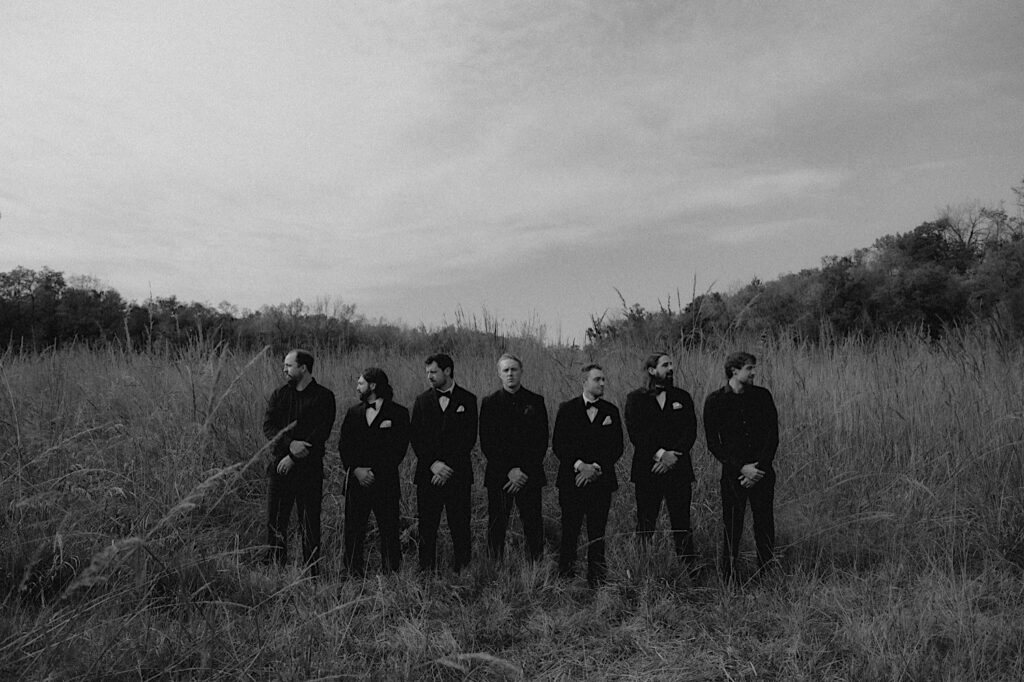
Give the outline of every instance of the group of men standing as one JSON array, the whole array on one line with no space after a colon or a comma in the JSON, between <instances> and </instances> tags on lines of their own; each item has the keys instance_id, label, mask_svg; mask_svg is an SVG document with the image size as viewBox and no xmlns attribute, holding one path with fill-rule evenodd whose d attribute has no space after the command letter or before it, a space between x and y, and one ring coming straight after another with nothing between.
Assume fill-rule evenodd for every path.
<instances>
[{"instance_id":1,"label":"group of men standing","mask_svg":"<svg viewBox=\"0 0 1024 682\"><path fill-rule=\"evenodd\" d=\"M544 466L549 440L548 412L542 396L522 386L523 362L511 353L500 356L497 366L501 387L478 402L476 396L455 382L454 361L442 352L425 358L426 378L431 387L416 397L411 413L395 401L387 373L374 366L363 371L356 384L359 401L344 412L338 446L345 477L344 567L351 576L365 574L364 543L371 511L378 525L382 571L399 571L401 561L399 506L401 495L399 468L411 443L415 456L420 570L436 569L438 532L442 515L446 515L452 544L452 568L456 573L471 563L472 451L478 439L486 463L483 483L487 493L487 551L492 558L503 558L512 507L518 510L527 558L538 561L543 551L542 489L547 483ZM771 563L774 553L774 458L778 443L778 417L770 391L755 385L756 358L743 352L730 355L725 361L726 384L706 397L703 417L709 451L722 463L723 551L721 569L725 578L734 578L746 505L751 507L759 569ZM323 457L336 415L335 395L313 379L313 356L305 350L292 350L283 359L287 383L273 392L268 403L262 431L274 444L268 475L267 543L273 560L283 565L287 559L287 530L292 506L296 508L302 536L303 561L314 576L319 571ZM581 369L581 394L559 405L550 442L558 464L556 483L562 515L558 571L572 577L583 523L587 528L587 581L593 586L607 579L604 537L614 492L618 489L616 466L624 451L624 422L617 407L603 398L607 381L601 365L591 363ZM697 564L690 518L693 471L690 452L697 436L696 408L689 393L674 384L674 363L667 353L654 353L644 360L645 385L628 394L625 407L625 431L634 449L629 478L635 487L637 536L643 548L649 546L663 504L667 508L676 553L691 571Z\"/></svg>"}]
</instances>

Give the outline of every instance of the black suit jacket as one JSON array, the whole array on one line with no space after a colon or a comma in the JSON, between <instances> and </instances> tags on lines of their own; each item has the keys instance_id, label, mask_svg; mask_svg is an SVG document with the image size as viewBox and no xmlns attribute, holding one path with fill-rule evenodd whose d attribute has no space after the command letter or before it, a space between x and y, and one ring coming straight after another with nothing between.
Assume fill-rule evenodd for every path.
<instances>
[{"instance_id":1,"label":"black suit jacket","mask_svg":"<svg viewBox=\"0 0 1024 682\"><path fill-rule=\"evenodd\" d=\"M417 461L414 482L418 485L429 485L433 475L429 468L434 462L440 460L453 469L454 473L448 484L472 484L473 480L471 453L477 438L478 416L477 400L474 394L456 384L452 391L447 409L442 411L434 388L426 390L417 397L413 405L411 425L411 441Z\"/></svg>"},{"instance_id":2,"label":"black suit jacket","mask_svg":"<svg viewBox=\"0 0 1024 682\"><path fill-rule=\"evenodd\" d=\"M559 466L556 484L559 489L585 492L589 490L616 490L618 486L615 467L624 450L622 422L617 407L610 402L599 400L595 418L592 423L587 414L583 397L579 396L560 405L556 416L552 441L553 451L559 461ZM577 488L575 481L576 473L573 467L577 460L601 465L602 474L597 480L581 488Z\"/></svg>"},{"instance_id":3,"label":"black suit jacket","mask_svg":"<svg viewBox=\"0 0 1024 682\"><path fill-rule=\"evenodd\" d=\"M286 384L275 390L269 398L263 422L263 431L268 440L273 439L283 429L293 422L295 426L274 444L273 456L268 464L268 472L275 474L278 463L290 453L290 445L293 440L301 440L311 443L308 455L302 458L295 458L295 469L321 469L326 441L330 435L336 416L335 396L333 392L319 384L313 379L303 391L297 391L293 385Z\"/></svg>"},{"instance_id":4,"label":"black suit jacket","mask_svg":"<svg viewBox=\"0 0 1024 682\"><path fill-rule=\"evenodd\" d=\"M397 487L399 483L398 469L408 450L410 427L409 414L406 408L390 400L385 400L371 425L367 425L364 405L361 401L347 410L341 425L338 449L344 467L348 470L358 467L370 467L373 471L376 483Z\"/></svg>"},{"instance_id":5,"label":"black suit jacket","mask_svg":"<svg viewBox=\"0 0 1024 682\"><path fill-rule=\"evenodd\" d=\"M743 393L737 394L727 385L709 394L704 405L704 423L708 449L722 464L722 478L734 480L738 478L741 467L748 463L758 463L761 470L771 471L779 442L778 414L771 392L761 386L749 386Z\"/></svg>"},{"instance_id":6,"label":"black suit jacket","mask_svg":"<svg viewBox=\"0 0 1024 682\"><path fill-rule=\"evenodd\" d=\"M666 397L664 409L659 405L656 394L644 389L637 389L627 396L625 415L627 431L634 448L631 470L631 481L638 484L651 483L689 483L694 477L690 452L697 436L697 422L694 404L689 392L673 386L666 389ZM662 448L684 453L674 469L661 475L651 472L656 452Z\"/></svg>"},{"instance_id":7,"label":"black suit jacket","mask_svg":"<svg viewBox=\"0 0 1024 682\"><path fill-rule=\"evenodd\" d=\"M547 451L549 432L547 411L543 397L524 388L520 388L514 395L501 389L483 398L480 408L479 421L480 446L487 461L484 485L502 487L507 483L508 472L518 466L528 477L526 488L543 487L547 482L542 462Z\"/></svg>"}]
</instances>

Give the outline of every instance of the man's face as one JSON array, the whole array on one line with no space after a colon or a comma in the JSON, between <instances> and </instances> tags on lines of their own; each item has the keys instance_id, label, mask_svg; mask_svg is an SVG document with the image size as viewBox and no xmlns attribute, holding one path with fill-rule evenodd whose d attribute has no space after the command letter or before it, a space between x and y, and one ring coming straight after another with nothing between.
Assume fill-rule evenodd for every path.
<instances>
[{"instance_id":1,"label":"man's face","mask_svg":"<svg viewBox=\"0 0 1024 682\"><path fill-rule=\"evenodd\" d=\"M746 386L754 385L754 381L756 377L756 365L752 363L749 363L738 369L733 369L733 379L741 385Z\"/></svg>"},{"instance_id":2,"label":"man's face","mask_svg":"<svg viewBox=\"0 0 1024 682\"><path fill-rule=\"evenodd\" d=\"M426 366L426 373L427 379L432 388L446 391L452 382L451 369L449 368L443 370L438 366L437 362L433 362Z\"/></svg>"},{"instance_id":3,"label":"man's face","mask_svg":"<svg viewBox=\"0 0 1024 682\"><path fill-rule=\"evenodd\" d=\"M583 386L584 393L596 399L603 396L605 389L606 379L602 370L594 368L590 370L584 379Z\"/></svg>"},{"instance_id":4,"label":"man's face","mask_svg":"<svg viewBox=\"0 0 1024 682\"><path fill-rule=\"evenodd\" d=\"M283 366L283 370L288 383L294 386L305 376L306 370L305 366L298 365L297 361L297 357L295 353L290 353L285 356Z\"/></svg>"},{"instance_id":5,"label":"man's face","mask_svg":"<svg viewBox=\"0 0 1024 682\"><path fill-rule=\"evenodd\" d=\"M507 358L500 361L498 371L503 386L506 390L513 391L517 390L521 383L522 368L517 361Z\"/></svg>"},{"instance_id":6,"label":"man's face","mask_svg":"<svg viewBox=\"0 0 1024 682\"><path fill-rule=\"evenodd\" d=\"M654 368L649 368L648 371L655 379L656 383L660 385L672 385L674 377L674 367L673 362L669 356L660 356L658 363Z\"/></svg>"},{"instance_id":7,"label":"man's face","mask_svg":"<svg viewBox=\"0 0 1024 682\"><path fill-rule=\"evenodd\" d=\"M368 400L373 391L374 385L367 382L363 376L359 376L356 387L358 399L364 402Z\"/></svg>"}]
</instances>

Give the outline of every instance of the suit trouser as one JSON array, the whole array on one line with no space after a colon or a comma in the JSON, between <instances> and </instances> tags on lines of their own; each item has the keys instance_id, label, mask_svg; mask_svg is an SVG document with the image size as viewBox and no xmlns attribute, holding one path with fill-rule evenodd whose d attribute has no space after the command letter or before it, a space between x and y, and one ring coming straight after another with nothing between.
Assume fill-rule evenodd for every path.
<instances>
[{"instance_id":1,"label":"suit trouser","mask_svg":"<svg viewBox=\"0 0 1024 682\"><path fill-rule=\"evenodd\" d=\"M539 560L543 552L543 526L541 508L541 487L527 487L514 494L509 493L499 486L487 488L488 494L488 549L491 557L502 558L504 554L505 540L510 513L513 505L518 506L527 553L531 560Z\"/></svg>"},{"instance_id":2,"label":"suit trouser","mask_svg":"<svg viewBox=\"0 0 1024 682\"><path fill-rule=\"evenodd\" d=\"M723 476L720 482L721 486L723 521L723 531L722 572L730 576L739 556L740 541L742 536L746 505L749 500L751 511L755 544L759 568L772 560L774 553L775 534L774 515L774 492L776 477L774 470L768 470L760 482L749 488L743 488L738 479L738 475Z\"/></svg>"},{"instance_id":3,"label":"suit trouser","mask_svg":"<svg viewBox=\"0 0 1024 682\"><path fill-rule=\"evenodd\" d=\"M322 467L303 467L295 466L289 473L282 475L273 471L268 473L267 518L267 545L271 548L273 559L280 565L287 563L287 550L288 528L293 504L296 509L301 532L303 559L311 574L316 575L319 569L321 534L321 515L323 480Z\"/></svg>"},{"instance_id":4,"label":"suit trouser","mask_svg":"<svg viewBox=\"0 0 1024 682\"><path fill-rule=\"evenodd\" d=\"M669 516L675 552L678 556L691 560L696 559L691 524L690 509L692 493L692 481L681 481L674 485L668 486L663 484L635 483L635 490L637 510L637 535L641 542L649 543L653 537L663 500Z\"/></svg>"},{"instance_id":5,"label":"suit trouser","mask_svg":"<svg viewBox=\"0 0 1024 682\"><path fill-rule=\"evenodd\" d=\"M419 566L421 570L430 570L436 567L437 540L442 511L446 512L448 525L451 536L453 552L452 569L457 572L470 563L471 555L471 485L467 483L451 483L441 486L436 486L428 482L417 485L417 499L419 543Z\"/></svg>"},{"instance_id":6,"label":"suit trouser","mask_svg":"<svg viewBox=\"0 0 1024 682\"><path fill-rule=\"evenodd\" d=\"M397 481L384 482L379 480L367 487L362 487L353 475L347 488L344 539L344 564L350 573L362 576L365 572L364 545L371 511L376 519L380 540L381 572L399 571L401 564L401 551L399 535L399 515L400 487Z\"/></svg>"},{"instance_id":7,"label":"suit trouser","mask_svg":"<svg viewBox=\"0 0 1024 682\"><path fill-rule=\"evenodd\" d=\"M605 556L605 532L611 504L612 491L607 489L599 490L588 490L584 488L558 492L562 514L561 525L561 540L559 560L559 573L563 575L572 575L577 553L577 545L582 525L585 517L587 529L587 544L588 580L592 582L604 580L607 572L607 566Z\"/></svg>"}]
</instances>

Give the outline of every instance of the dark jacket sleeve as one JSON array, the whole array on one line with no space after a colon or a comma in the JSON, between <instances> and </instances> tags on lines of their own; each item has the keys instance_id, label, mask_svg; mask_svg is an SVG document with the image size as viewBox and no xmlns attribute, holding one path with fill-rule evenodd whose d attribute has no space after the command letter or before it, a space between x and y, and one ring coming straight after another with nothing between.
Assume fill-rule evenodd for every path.
<instances>
[{"instance_id":1,"label":"dark jacket sleeve","mask_svg":"<svg viewBox=\"0 0 1024 682\"><path fill-rule=\"evenodd\" d=\"M272 392L268 400L263 421L262 429L267 440L272 440L286 424L281 423L284 418L284 409L280 402L280 392L278 388Z\"/></svg>"},{"instance_id":2,"label":"dark jacket sleeve","mask_svg":"<svg viewBox=\"0 0 1024 682\"><path fill-rule=\"evenodd\" d=\"M691 397L687 392L683 392L682 409L684 424L684 428L678 442L674 443L674 449L685 454L690 452L696 440L698 427L694 402Z\"/></svg>"},{"instance_id":3,"label":"dark jacket sleeve","mask_svg":"<svg viewBox=\"0 0 1024 682\"><path fill-rule=\"evenodd\" d=\"M652 433L645 422L644 407L643 403L645 395L641 392L635 391L628 394L625 409L626 427L629 439L634 448L634 458L649 459L653 466L653 455L657 448L652 445Z\"/></svg>"},{"instance_id":4,"label":"dark jacket sleeve","mask_svg":"<svg viewBox=\"0 0 1024 682\"><path fill-rule=\"evenodd\" d=\"M482 452L488 463L498 468L506 468L509 459L508 448L501 438L499 433L500 405L493 394L484 397L481 402L479 414L479 439Z\"/></svg>"},{"instance_id":5,"label":"dark jacket sleeve","mask_svg":"<svg viewBox=\"0 0 1024 682\"><path fill-rule=\"evenodd\" d=\"M288 406L282 389L278 388L271 394L266 407L262 428L264 434L268 441L272 441L286 427L294 427L294 424L288 421ZM290 433L281 434L280 439L273 445L272 458L274 462L279 461L289 454L289 446L292 439Z\"/></svg>"},{"instance_id":6,"label":"dark jacket sleeve","mask_svg":"<svg viewBox=\"0 0 1024 682\"><path fill-rule=\"evenodd\" d=\"M582 444L578 434L578 427L572 421L571 409L573 404L572 400L561 403L557 411L552 439L552 447L554 455L562 465L568 464L570 468L578 459L583 459L581 450Z\"/></svg>"},{"instance_id":7,"label":"dark jacket sleeve","mask_svg":"<svg viewBox=\"0 0 1024 682\"><path fill-rule=\"evenodd\" d=\"M436 446L432 441L432 434L427 421L426 413L429 408L425 401L425 396L422 394L415 399L412 410L410 428L410 442L414 451L415 457L428 467L437 459Z\"/></svg>"},{"instance_id":8,"label":"dark jacket sleeve","mask_svg":"<svg viewBox=\"0 0 1024 682\"><path fill-rule=\"evenodd\" d=\"M779 444L779 436L778 413L772 395L767 389L763 389L762 396L761 414L763 443L758 453L758 463L763 467L771 467L773 463Z\"/></svg>"},{"instance_id":9,"label":"dark jacket sleeve","mask_svg":"<svg viewBox=\"0 0 1024 682\"><path fill-rule=\"evenodd\" d=\"M386 467L397 471L408 450L410 439L410 420L408 411L405 407L391 402L392 409L388 410L388 417L392 423L391 427L387 429L386 442L383 453L386 459Z\"/></svg>"},{"instance_id":10,"label":"dark jacket sleeve","mask_svg":"<svg viewBox=\"0 0 1024 682\"><path fill-rule=\"evenodd\" d=\"M539 412L536 416L533 433L531 439L529 457L536 472L543 476L543 461L547 453L550 435L549 419L544 398L538 395L535 404L535 409Z\"/></svg>"},{"instance_id":11,"label":"dark jacket sleeve","mask_svg":"<svg viewBox=\"0 0 1024 682\"><path fill-rule=\"evenodd\" d=\"M724 402L722 394L716 391L708 395L705 401L703 417L707 446L712 455L724 465L728 470L739 470L743 464L741 454L728 446L723 430L725 426Z\"/></svg>"},{"instance_id":12,"label":"dark jacket sleeve","mask_svg":"<svg viewBox=\"0 0 1024 682\"><path fill-rule=\"evenodd\" d=\"M347 410L343 418L339 434L338 449L343 468L347 470L356 466L355 456L356 438L357 419L365 419L362 407L358 405Z\"/></svg>"},{"instance_id":13,"label":"dark jacket sleeve","mask_svg":"<svg viewBox=\"0 0 1024 682\"><path fill-rule=\"evenodd\" d=\"M624 437L621 417L617 407L612 404L611 409L612 424L608 427L612 429L612 433L611 438L607 441L610 445L608 450L601 452L602 458L598 462L606 474L614 470L615 465L622 455L624 451Z\"/></svg>"},{"instance_id":14,"label":"dark jacket sleeve","mask_svg":"<svg viewBox=\"0 0 1024 682\"><path fill-rule=\"evenodd\" d=\"M324 388L315 409L309 416L313 424L307 440L322 452L333 428L336 417L336 403L334 393Z\"/></svg>"},{"instance_id":15,"label":"dark jacket sleeve","mask_svg":"<svg viewBox=\"0 0 1024 682\"><path fill-rule=\"evenodd\" d=\"M465 415L466 427L459 432L459 436L456 447L460 453L465 453L466 459L468 459L477 441L477 437L479 418L477 400L475 395L466 391L466 396L465 405L467 414Z\"/></svg>"}]
</instances>

